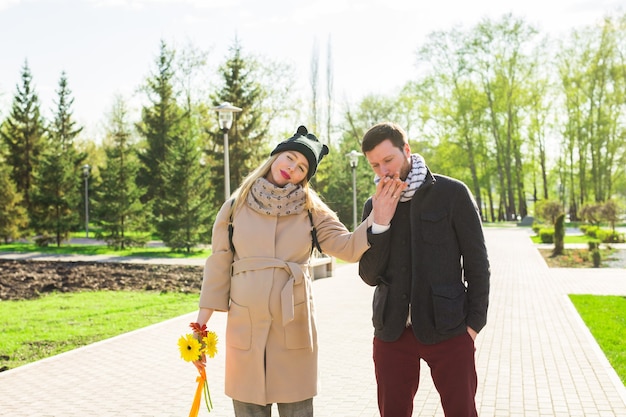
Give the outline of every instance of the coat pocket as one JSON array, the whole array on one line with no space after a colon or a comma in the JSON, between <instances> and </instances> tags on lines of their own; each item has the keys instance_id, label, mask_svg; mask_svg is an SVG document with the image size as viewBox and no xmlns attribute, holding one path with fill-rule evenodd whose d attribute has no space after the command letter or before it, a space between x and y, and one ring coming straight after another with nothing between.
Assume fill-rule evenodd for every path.
<instances>
[{"instance_id":1,"label":"coat pocket","mask_svg":"<svg viewBox=\"0 0 626 417\"><path fill-rule=\"evenodd\" d=\"M387 301L389 289L388 285L381 281L377 286L374 292L372 305L373 313L372 320L375 330L381 330L384 325L384 317Z\"/></svg>"},{"instance_id":2,"label":"coat pocket","mask_svg":"<svg viewBox=\"0 0 626 417\"><path fill-rule=\"evenodd\" d=\"M294 305L294 320L285 325L284 329L285 333L285 344L288 349L297 349L312 348L312 330L310 321L307 312L307 306L305 301Z\"/></svg>"},{"instance_id":3,"label":"coat pocket","mask_svg":"<svg viewBox=\"0 0 626 417\"><path fill-rule=\"evenodd\" d=\"M433 311L436 330L444 334L453 332L465 323L466 313L466 292L463 283L458 283L460 284L432 286L433 298Z\"/></svg>"},{"instance_id":4,"label":"coat pocket","mask_svg":"<svg viewBox=\"0 0 626 417\"><path fill-rule=\"evenodd\" d=\"M242 350L248 350L251 348L252 332L252 327L249 309L236 303L231 298L226 330L226 343L231 347Z\"/></svg>"},{"instance_id":5,"label":"coat pocket","mask_svg":"<svg viewBox=\"0 0 626 417\"><path fill-rule=\"evenodd\" d=\"M435 211L422 213L420 217L421 223L421 227L420 227L422 235L424 241L433 244L438 244L443 243L448 239L450 235L447 222L448 214L444 211Z\"/></svg>"}]
</instances>

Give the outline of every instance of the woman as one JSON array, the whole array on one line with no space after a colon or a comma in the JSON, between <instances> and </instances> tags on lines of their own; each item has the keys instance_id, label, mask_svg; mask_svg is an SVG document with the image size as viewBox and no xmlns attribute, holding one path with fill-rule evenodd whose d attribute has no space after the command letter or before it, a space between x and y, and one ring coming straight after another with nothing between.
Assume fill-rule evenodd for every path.
<instances>
[{"instance_id":1,"label":"woman","mask_svg":"<svg viewBox=\"0 0 626 417\"><path fill-rule=\"evenodd\" d=\"M294 136L282 142L272 151L269 159L246 178L241 186L220 209L213 227L212 255L206 260L197 321L200 326L206 324L214 311L228 311L226 338L225 392L232 398L236 417L270 416L272 403L277 403L280 417L313 415L312 397L317 394L317 337L312 296L309 262L312 250L317 240L322 252L355 263L368 248L367 235L368 220L364 222L351 234L308 185L320 161L330 151L301 125ZM374 211L395 208L393 194L399 194L405 185L396 178L378 186ZM195 366L204 367L204 361L196 361Z\"/></svg>"}]
</instances>

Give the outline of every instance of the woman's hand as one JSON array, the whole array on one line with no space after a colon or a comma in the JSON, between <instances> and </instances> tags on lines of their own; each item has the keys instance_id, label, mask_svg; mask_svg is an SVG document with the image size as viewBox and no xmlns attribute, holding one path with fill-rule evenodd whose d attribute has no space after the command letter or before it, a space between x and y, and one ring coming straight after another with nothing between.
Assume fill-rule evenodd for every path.
<instances>
[{"instance_id":1,"label":"woman's hand","mask_svg":"<svg viewBox=\"0 0 626 417\"><path fill-rule=\"evenodd\" d=\"M197 360L192 362L198 370L198 371L202 371L206 366L206 355L203 353L200 360Z\"/></svg>"},{"instance_id":2,"label":"woman's hand","mask_svg":"<svg viewBox=\"0 0 626 417\"><path fill-rule=\"evenodd\" d=\"M373 221L376 223L384 226L389 225L394 214L402 192L406 189L407 183L399 179L399 173L397 173L392 177L385 177L380 180L376 188L376 191L373 197Z\"/></svg>"}]
</instances>

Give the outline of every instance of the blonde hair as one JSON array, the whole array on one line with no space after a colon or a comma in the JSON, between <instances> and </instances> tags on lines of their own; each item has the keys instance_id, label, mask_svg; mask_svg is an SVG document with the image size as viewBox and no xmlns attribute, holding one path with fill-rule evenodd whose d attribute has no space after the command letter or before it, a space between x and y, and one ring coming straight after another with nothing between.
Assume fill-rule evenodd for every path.
<instances>
[{"instance_id":1,"label":"blonde hair","mask_svg":"<svg viewBox=\"0 0 626 417\"><path fill-rule=\"evenodd\" d=\"M239 209L246 201L252 187L256 180L266 176L270 171L272 165L281 153L270 156L263 164L262 164L245 177L240 187L235 190L231 196L231 200L234 199L234 203L231 208L231 215ZM305 177L300 184L305 192L306 197L305 202L305 209L315 213L320 213L329 215L336 220L338 220L337 214L329 208L324 201L320 197L312 188L305 175Z\"/></svg>"}]
</instances>

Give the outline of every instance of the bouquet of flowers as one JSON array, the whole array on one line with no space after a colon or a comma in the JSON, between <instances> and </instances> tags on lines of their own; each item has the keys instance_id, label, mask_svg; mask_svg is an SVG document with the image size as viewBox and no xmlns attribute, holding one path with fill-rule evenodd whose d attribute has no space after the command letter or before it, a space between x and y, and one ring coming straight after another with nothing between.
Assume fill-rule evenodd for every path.
<instances>
[{"instance_id":1,"label":"bouquet of flowers","mask_svg":"<svg viewBox=\"0 0 626 417\"><path fill-rule=\"evenodd\" d=\"M197 323L191 323L190 326L194 333L181 336L178 341L179 350L182 359L188 362L203 360L204 355L208 355L212 359L217 352L217 343L218 339L216 333L212 331L208 331L206 325L201 326ZM205 368L199 370L200 375L195 379L198 383L195 396L192 405L189 416L194 417L198 415L202 394L204 393L206 408L210 412L213 407L210 395Z\"/></svg>"}]
</instances>

